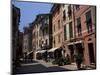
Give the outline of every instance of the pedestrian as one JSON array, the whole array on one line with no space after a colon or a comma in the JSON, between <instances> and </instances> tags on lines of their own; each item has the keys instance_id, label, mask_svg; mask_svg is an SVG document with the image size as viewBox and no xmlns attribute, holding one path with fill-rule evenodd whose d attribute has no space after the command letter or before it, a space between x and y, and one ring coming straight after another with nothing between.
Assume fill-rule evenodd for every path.
<instances>
[{"instance_id":1,"label":"pedestrian","mask_svg":"<svg viewBox=\"0 0 100 75\"><path fill-rule=\"evenodd\" d=\"M76 57L76 64L79 71L81 69L81 65L83 61L83 57L82 54L77 54Z\"/></svg>"},{"instance_id":2,"label":"pedestrian","mask_svg":"<svg viewBox=\"0 0 100 75\"><path fill-rule=\"evenodd\" d=\"M50 57L48 53L47 57L48 61L50 61Z\"/></svg>"},{"instance_id":3,"label":"pedestrian","mask_svg":"<svg viewBox=\"0 0 100 75\"><path fill-rule=\"evenodd\" d=\"M45 60L47 63L48 59L47 61L47 56L48 54L46 50L45 55Z\"/></svg>"},{"instance_id":4,"label":"pedestrian","mask_svg":"<svg viewBox=\"0 0 100 75\"><path fill-rule=\"evenodd\" d=\"M68 62L70 65L71 62L69 54L68 53L66 57Z\"/></svg>"}]
</instances>

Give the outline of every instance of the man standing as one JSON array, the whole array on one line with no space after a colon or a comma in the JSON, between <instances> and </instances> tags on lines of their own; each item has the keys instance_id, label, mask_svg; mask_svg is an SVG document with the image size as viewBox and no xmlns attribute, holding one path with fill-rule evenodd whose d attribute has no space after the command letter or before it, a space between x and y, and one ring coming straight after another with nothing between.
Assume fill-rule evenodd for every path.
<instances>
[{"instance_id":1,"label":"man standing","mask_svg":"<svg viewBox=\"0 0 100 75\"><path fill-rule=\"evenodd\" d=\"M76 57L76 64L79 71L81 69L81 65L83 61L83 57L82 54L77 54Z\"/></svg>"}]
</instances>

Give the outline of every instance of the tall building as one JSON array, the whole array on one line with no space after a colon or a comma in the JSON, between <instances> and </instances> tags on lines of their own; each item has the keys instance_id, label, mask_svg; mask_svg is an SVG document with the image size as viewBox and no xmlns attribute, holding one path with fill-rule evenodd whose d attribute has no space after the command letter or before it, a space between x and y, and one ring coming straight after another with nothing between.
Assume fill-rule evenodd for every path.
<instances>
[{"instance_id":1,"label":"tall building","mask_svg":"<svg viewBox=\"0 0 100 75\"><path fill-rule=\"evenodd\" d=\"M42 50L46 50L45 51L51 48L52 48L52 27L51 23L52 25L51 18L51 14L41 14L37 15L37 16L34 22L33 23L33 34L32 32L33 36L33 42L32 40L33 44L33 49L37 50L34 52L38 53L40 51L41 53ZM36 53L35 56L33 57L36 57Z\"/></svg>"},{"instance_id":2,"label":"tall building","mask_svg":"<svg viewBox=\"0 0 100 75\"><path fill-rule=\"evenodd\" d=\"M32 44L32 24L29 24L29 27L25 27L24 29L23 40L23 51L24 59L33 59L33 55Z\"/></svg>"},{"instance_id":3,"label":"tall building","mask_svg":"<svg viewBox=\"0 0 100 75\"><path fill-rule=\"evenodd\" d=\"M62 46L63 36L62 37L63 30L62 21L63 19L62 18L63 14L62 16L62 11L61 4L54 4L53 7L52 6L50 13L51 11L52 17L52 39L53 37L52 46L53 48L60 47Z\"/></svg>"},{"instance_id":4,"label":"tall building","mask_svg":"<svg viewBox=\"0 0 100 75\"><path fill-rule=\"evenodd\" d=\"M74 57L76 53L75 50L74 41L75 43L75 23L74 10L73 11L74 5L68 4L63 4L63 8L62 6L63 12L63 38L64 36L63 44L63 48L65 52L65 57L69 56L67 57L69 57L71 62L75 62L75 57Z\"/></svg>"},{"instance_id":5,"label":"tall building","mask_svg":"<svg viewBox=\"0 0 100 75\"><path fill-rule=\"evenodd\" d=\"M72 63L75 62L75 55L81 54L83 59L83 63L84 65L88 65L95 64L96 60L96 52L95 54L96 50L95 45L96 41L95 43L96 37L95 30L96 24L95 19L96 21L96 10L95 6L81 5L59 4L54 4L51 10L52 18L52 35L53 39L52 43L52 47L54 48L58 47L57 48L61 47L63 48L63 52L62 56L63 55L66 57L68 55L70 59L70 60Z\"/></svg>"},{"instance_id":6,"label":"tall building","mask_svg":"<svg viewBox=\"0 0 100 75\"><path fill-rule=\"evenodd\" d=\"M50 49L52 46L52 28L51 15L49 14L42 14L42 17L40 22L41 26L40 24L40 31L39 29L40 33L39 35L40 37L40 41L39 39L40 44L39 44L42 50L43 49Z\"/></svg>"},{"instance_id":7,"label":"tall building","mask_svg":"<svg viewBox=\"0 0 100 75\"><path fill-rule=\"evenodd\" d=\"M23 58L23 32L18 31L18 44L17 57L18 59Z\"/></svg>"},{"instance_id":8,"label":"tall building","mask_svg":"<svg viewBox=\"0 0 100 75\"><path fill-rule=\"evenodd\" d=\"M33 24L32 37L32 43L33 55L33 59L36 59L36 55L37 43L37 37L38 39L37 34L37 28L36 21L35 21L31 24Z\"/></svg>"},{"instance_id":9,"label":"tall building","mask_svg":"<svg viewBox=\"0 0 100 75\"><path fill-rule=\"evenodd\" d=\"M64 29L63 23L63 19L64 21L66 17L65 14L66 14L65 11L63 11L62 7L64 6L61 4L54 4L51 9L50 13L52 14L52 49L51 49L48 51L50 55L53 59L58 59L64 56L65 56L65 50L63 48L63 44L64 38L63 33L64 33L63 29ZM62 14L65 13L64 15Z\"/></svg>"},{"instance_id":10,"label":"tall building","mask_svg":"<svg viewBox=\"0 0 100 75\"><path fill-rule=\"evenodd\" d=\"M20 19L20 9L13 5L12 6L12 59L14 63L16 62L17 58L18 44L18 34L19 30L18 30Z\"/></svg>"},{"instance_id":11,"label":"tall building","mask_svg":"<svg viewBox=\"0 0 100 75\"><path fill-rule=\"evenodd\" d=\"M35 34L35 36L33 35L32 41L33 40L35 39L36 41L36 45L35 49L38 50L40 50L41 49L39 40L40 40L41 37L39 36L40 32L41 20L40 22L41 16L38 16L37 14L35 21L33 23L33 33L32 34ZM33 38L34 38L34 39L33 39Z\"/></svg>"},{"instance_id":12,"label":"tall building","mask_svg":"<svg viewBox=\"0 0 100 75\"><path fill-rule=\"evenodd\" d=\"M76 38L75 36L76 42L76 44L77 52L82 54L84 59L83 64L88 65L95 64L96 62L96 29L95 31L96 23L96 8L95 6L81 5L74 5L74 9L75 21L75 30L76 34L75 32Z\"/></svg>"},{"instance_id":13,"label":"tall building","mask_svg":"<svg viewBox=\"0 0 100 75\"><path fill-rule=\"evenodd\" d=\"M72 57L73 59L73 54L71 57L71 51L69 51L69 44L73 42L72 41L74 37L74 28L73 15L73 5L67 4L62 4L62 10L63 14L62 12L63 16L62 17L63 21L62 19L63 31L63 42L62 46L64 50L65 54L65 58L66 56L70 56L70 59Z\"/></svg>"}]
</instances>

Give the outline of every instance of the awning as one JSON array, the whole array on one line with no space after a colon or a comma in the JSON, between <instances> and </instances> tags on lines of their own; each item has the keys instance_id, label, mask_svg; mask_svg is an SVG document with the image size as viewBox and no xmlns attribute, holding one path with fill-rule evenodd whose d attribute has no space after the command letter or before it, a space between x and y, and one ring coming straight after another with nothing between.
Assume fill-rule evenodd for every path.
<instances>
[{"instance_id":1,"label":"awning","mask_svg":"<svg viewBox=\"0 0 100 75\"><path fill-rule=\"evenodd\" d=\"M36 53L43 53L47 51L45 50L38 50L40 51L36 51Z\"/></svg>"},{"instance_id":2,"label":"awning","mask_svg":"<svg viewBox=\"0 0 100 75\"><path fill-rule=\"evenodd\" d=\"M53 48L47 51L49 52L53 52L57 49L59 48Z\"/></svg>"},{"instance_id":3,"label":"awning","mask_svg":"<svg viewBox=\"0 0 100 75\"><path fill-rule=\"evenodd\" d=\"M33 51L31 51L27 53L27 55L31 54Z\"/></svg>"},{"instance_id":4,"label":"awning","mask_svg":"<svg viewBox=\"0 0 100 75\"><path fill-rule=\"evenodd\" d=\"M73 42L66 45L72 45L80 43L82 43L82 41L75 41L77 42Z\"/></svg>"}]
</instances>

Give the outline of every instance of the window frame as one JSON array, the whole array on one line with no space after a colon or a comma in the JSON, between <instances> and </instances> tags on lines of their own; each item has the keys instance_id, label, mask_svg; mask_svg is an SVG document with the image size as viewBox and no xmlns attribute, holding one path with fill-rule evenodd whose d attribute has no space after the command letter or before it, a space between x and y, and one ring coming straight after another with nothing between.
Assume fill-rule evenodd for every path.
<instances>
[{"instance_id":1,"label":"window frame","mask_svg":"<svg viewBox=\"0 0 100 75\"><path fill-rule=\"evenodd\" d=\"M81 21L81 17L79 17L75 20L77 20L77 28L78 36L80 36L82 31Z\"/></svg>"}]
</instances>

